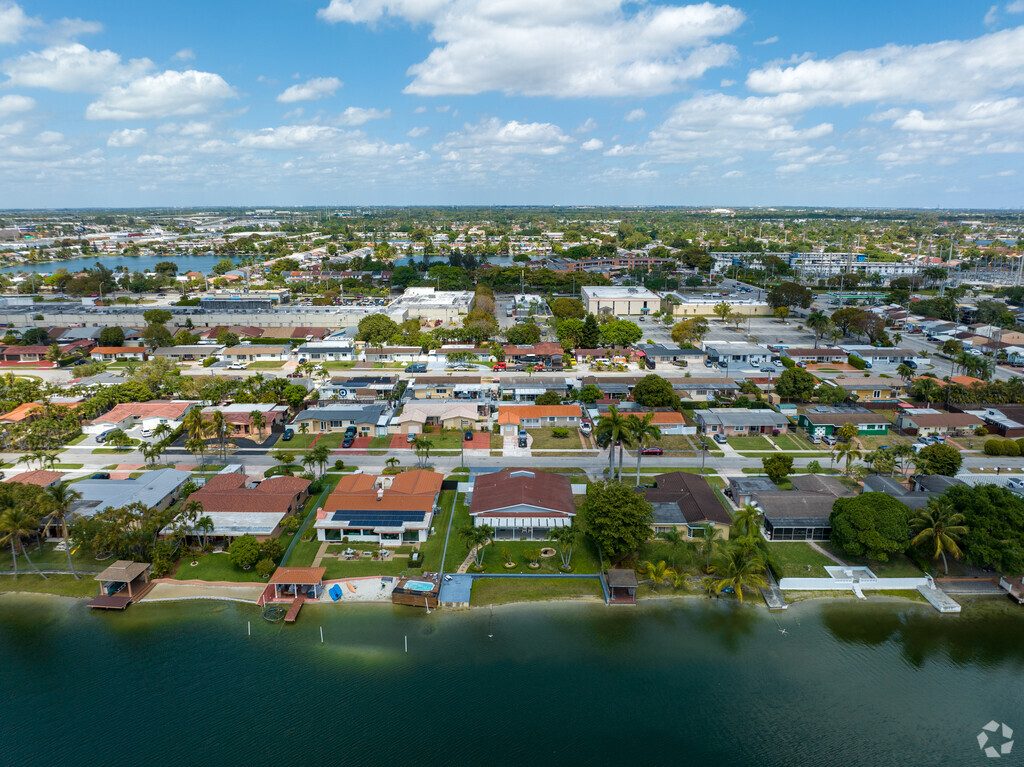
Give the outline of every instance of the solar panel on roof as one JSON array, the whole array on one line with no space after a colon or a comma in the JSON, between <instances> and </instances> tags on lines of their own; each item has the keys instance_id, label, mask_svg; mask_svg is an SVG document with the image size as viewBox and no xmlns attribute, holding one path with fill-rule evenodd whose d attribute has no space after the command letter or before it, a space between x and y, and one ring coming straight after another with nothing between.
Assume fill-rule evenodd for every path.
<instances>
[{"instance_id":1,"label":"solar panel on roof","mask_svg":"<svg viewBox=\"0 0 1024 767\"><path fill-rule=\"evenodd\" d=\"M350 512L340 511L332 514L332 521L348 521L352 526L387 525L396 525L406 522L422 522L425 516L424 512L386 512L354 511Z\"/></svg>"}]
</instances>

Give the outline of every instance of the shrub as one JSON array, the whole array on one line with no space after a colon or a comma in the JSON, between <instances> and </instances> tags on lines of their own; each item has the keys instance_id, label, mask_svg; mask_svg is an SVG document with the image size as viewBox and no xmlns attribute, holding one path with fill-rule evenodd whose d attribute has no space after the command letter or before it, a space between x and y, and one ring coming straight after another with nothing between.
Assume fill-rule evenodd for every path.
<instances>
[{"instance_id":1,"label":"shrub","mask_svg":"<svg viewBox=\"0 0 1024 767\"><path fill-rule=\"evenodd\" d=\"M250 567L258 562L260 551L260 546L254 536L247 534L235 539L231 544L229 548L229 557L236 566L243 568Z\"/></svg>"},{"instance_id":2,"label":"shrub","mask_svg":"<svg viewBox=\"0 0 1024 767\"><path fill-rule=\"evenodd\" d=\"M204 368L209 368L218 360L214 357L208 357L203 360L202 364Z\"/></svg>"},{"instance_id":3,"label":"shrub","mask_svg":"<svg viewBox=\"0 0 1024 767\"><path fill-rule=\"evenodd\" d=\"M340 472L344 470L345 466L343 459L339 459L334 462L333 467L335 471Z\"/></svg>"},{"instance_id":4,"label":"shrub","mask_svg":"<svg viewBox=\"0 0 1024 767\"><path fill-rule=\"evenodd\" d=\"M552 430L552 437L561 439L568 438L570 434L570 429L566 427L554 427Z\"/></svg>"},{"instance_id":5,"label":"shrub","mask_svg":"<svg viewBox=\"0 0 1024 767\"><path fill-rule=\"evenodd\" d=\"M278 561L284 553L284 548L282 542L277 538L268 538L261 543L259 551L261 559L269 559L274 561Z\"/></svg>"},{"instance_id":6,"label":"shrub","mask_svg":"<svg viewBox=\"0 0 1024 767\"><path fill-rule=\"evenodd\" d=\"M795 368L795 361L790 358L786 356L782 356L781 359L782 366L788 369L792 369Z\"/></svg>"},{"instance_id":7,"label":"shrub","mask_svg":"<svg viewBox=\"0 0 1024 767\"><path fill-rule=\"evenodd\" d=\"M263 558L256 563L255 568L258 575L265 578L270 576L276 568L274 561L268 558Z\"/></svg>"},{"instance_id":8,"label":"shrub","mask_svg":"<svg viewBox=\"0 0 1024 767\"><path fill-rule=\"evenodd\" d=\"M423 434L430 434L434 432L435 428L433 425L425 424L422 429Z\"/></svg>"},{"instance_id":9,"label":"shrub","mask_svg":"<svg viewBox=\"0 0 1024 767\"><path fill-rule=\"evenodd\" d=\"M1002 455L1002 450L1001 441L996 439L989 439L984 443L983 450L986 455L993 456Z\"/></svg>"},{"instance_id":10,"label":"shrub","mask_svg":"<svg viewBox=\"0 0 1024 767\"><path fill-rule=\"evenodd\" d=\"M1020 438L1015 440L1017 446L1019 451L1019 455L1024 455L1024 438Z\"/></svg>"},{"instance_id":11,"label":"shrub","mask_svg":"<svg viewBox=\"0 0 1024 767\"><path fill-rule=\"evenodd\" d=\"M975 436L982 437L987 436L989 432L988 432L987 428L983 426L979 426L975 431Z\"/></svg>"},{"instance_id":12,"label":"shrub","mask_svg":"<svg viewBox=\"0 0 1024 767\"><path fill-rule=\"evenodd\" d=\"M852 354L848 356L848 364L849 364L856 369L861 370L866 370L866 363L863 359L858 356Z\"/></svg>"},{"instance_id":13,"label":"shrub","mask_svg":"<svg viewBox=\"0 0 1024 767\"><path fill-rule=\"evenodd\" d=\"M264 477L267 478L280 475L293 476L295 471L301 467L293 464L282 464L270 468L264 472Z\"/></svg>"},{"instance_id":14,"label":"shrub","mask_svg":"<svg viewBox=\"0 0 1024 767\"><path fill-rule=\"evenodd\" d=\"M291 534L297 532L297 531L301 525L301 519L296 515L289 515L281 523L281 529L284 534Z\"/></svg>"},{"instance_id":15,"label":"shrub","mask_svg":"<svg viewBox=\"0 0 1024 767\"><path fill-rule=\"evenodd\" d=\"M1021 455L1021 451L1016 441L1012 440L1004 440L1001 445L1002 449L1002 455L1008 457L1018 457Z\"/></svg>"}]
</instances>

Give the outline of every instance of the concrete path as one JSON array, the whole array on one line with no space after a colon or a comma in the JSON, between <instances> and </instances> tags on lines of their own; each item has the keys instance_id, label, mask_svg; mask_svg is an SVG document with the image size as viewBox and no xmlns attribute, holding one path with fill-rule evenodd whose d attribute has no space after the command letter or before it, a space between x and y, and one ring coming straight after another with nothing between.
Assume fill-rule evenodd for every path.
<instances>
[{"instance_id":1,"label":"concrete path","mask_svg":"<svg viewBox=\"0 0 1024 767\"><path fill-rule=\"evenodd\" d=\"M847 566L846 563L841 560L829 552L813 541L805 541L812 549L828 558L840 566Z\"/></svg>"}]
</instances>

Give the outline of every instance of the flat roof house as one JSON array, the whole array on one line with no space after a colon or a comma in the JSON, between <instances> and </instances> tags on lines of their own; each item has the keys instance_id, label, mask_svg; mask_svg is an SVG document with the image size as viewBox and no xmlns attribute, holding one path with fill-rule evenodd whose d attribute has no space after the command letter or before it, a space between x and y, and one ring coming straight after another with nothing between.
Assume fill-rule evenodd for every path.
<instances>
[{"instance_id":1,"label":"flat roof house","mask_svg":"<svg viewBox=\"0 0 1024 767\"><path fill-rule=\"evenodd\" d=\"M286 345L252 344L240 344L233 347L227 347L219 355L221 359L236 362L284 361L290 358L290 346Z\"/></svg>"},{"instance_id":2,"label":"flat roof house","mask_svg":"<svg viewBox=\"0 0 1024 767\"><path fill-rule=\"evenodd\" d=\"M913 511L925 508L929 500L942 494L951 486L965 484L956 478L942 477L932 485L927 482L916 484L917 490L912 490L905 485L892 478L879 475L868 475L863 482L864 492L880 492L898 499Z\"/></svg>"},{"instance_id":3,"label":"flat roof house","mask_svg":"<svg viewBox=\"0 0 1024 767\"><path fill-rule=\"evenodd\" d=\"M334 491L317 512L317 518L314 526L319 540L344 540L357 543L374 543L383 546L395 546L412 543L421 543L427 540L443 478L441 474L423 470L413 470L393 476L378 476L366 474L352 474L343 477Z\"/></svg>"},{"instance_id":4,"label":"flat roof house","mask_svg":"<svg viewBox=\"0 0 1024 767\"><path fill-rule=\"evenodd\" d=\"M365 362L374 363L409 362L420 361L421 357L426 358L419 346L394 346L372 347L367 346L364 351Z\"/></svg>"},{"instance_id":5,"label":"flat roof house","mask_svg":"<svg viewBox=\"0 0 1024 767\"><path fill-rule=\"evenodd\" d=\"M721 408L694 411L694 417L700 429L706 433L720 433L726 436L745 436L751 434L771 434L776 431L785 432L789 430L789 421L787 417L771 409Z\"/></svg>"},{"instance_id":6,"label":"flat roof house","mask_svg":"<svg viewBox=\"0 0 1024 767\"><path fill-rule=\"evenodd\" d=\"M705 478L699 475L681 472L672 472L655 476L655 488L636 488L654 508L654 521L652 526L656 534L674 529L685 530L688 538L703 537L707 524L719 528L723 540L728 540L732 517Z\"/></svg>"},{"instance_id":7,"label":"flat roof house","mask_svg":"<svg viewBox=\"0 0 1024 767\"><path fill-rule=\"evenodd\" d=\"M544 540L550 531L558 527L571 526L576 513L570 478L566 476L525 469L505 469L499 472L476 475L470 497L470 515L475 526L489 525L495 529L494 540Z\"/></svg>"},{"instance_id":8,"label":"flat roof house","mask_svg":"<svg viewBox=\"0 0 1024 767\"><path fill-rule=\"evenodd\" d=\"M365 400L390 399L396 387L398 379L396 376L366 375L364 376L335 376L321 386L320 393L321 399L358 400Z\"/></svg>"},{"instance_id":9,"label":"flat roof house","mask_svg":"<svg viewBox=\"0 0 1024 767\"><path fill-rule=\"evenodd\" d=\"M140 503L152 509L162 510L173 504L177 498L181 488L191 475L189 471L168 468L144 472L140 477L132 479L84 479L76 482L73 488L83 496L72 504L71 511L75 514L88 518L107 509L118 508L134 503Z\"/></svg>"},{"instance_id":10,"label":"flat roof house","mask_svg":"<svg viewBox=\"0 0 1024 767\"><path fill-rule=\"evenodd\" d=\"M581 291L581 299L588 313L599 315L602 311L616 315L645 315L661 309L661 299L659 295L645 288L633 286L628 287L612 286L582 286Z\"/></svg>"},{"instance_id":11,"label":"flat roof house","mask_svg":"<svg viewBox=\"0 0 1024 767\"><path fill-rule=\"evenodd\" d=\"M791 358L794 362L821 363L846 363L848 355L843 349L821 348L787 348L782 351L782 356Z\"/></svg>"},{"instance_id":12,"label":"flat roof house","mask_svg":"<svg viewBox=\"0 0 1024 767\"><path fill-rule=\"evenodd\" d=\"M224 351L226 347L213 344L197 344L195 345L187 345L160 347L153 350L152 356L161 357L184 362L201 360L210 357L217 357Z\"/></svg>"},{"instance_id":13,"label":"flat roof house","mask_svg":"<svg viewBox=\"0 0 1024 767\"><path fill-rule=\"evenodd\" d=\"M306 359L313 362L336 361L349 361L355 359L353 345L334 342L303 343L297 350L297 357Z\"/></svg>"}]
</instances>

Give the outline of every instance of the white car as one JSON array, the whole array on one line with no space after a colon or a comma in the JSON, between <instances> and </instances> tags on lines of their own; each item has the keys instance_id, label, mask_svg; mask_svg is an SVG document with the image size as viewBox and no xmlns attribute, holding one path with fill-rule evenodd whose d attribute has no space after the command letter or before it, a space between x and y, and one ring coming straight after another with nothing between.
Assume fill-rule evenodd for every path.
<instances>
[{"instance_id":1,"label":"white car","mask_svg":"<svg viewBox=\"0 0 1024 767\"><path fill-rule=\"evenodd\" d=\"M247 368L247 364L243 362L234 362L228 365L228 369L235 370L244 370Z\"/></svg>"}]
</instances>

